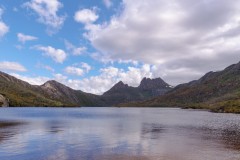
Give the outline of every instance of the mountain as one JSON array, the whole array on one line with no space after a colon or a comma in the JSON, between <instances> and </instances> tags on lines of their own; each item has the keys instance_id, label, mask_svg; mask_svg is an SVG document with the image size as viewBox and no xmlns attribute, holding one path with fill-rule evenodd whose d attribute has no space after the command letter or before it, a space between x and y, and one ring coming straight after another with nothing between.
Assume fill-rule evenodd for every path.
<instances>
[{"instance_id":1,"label":"mountain","mask_svg":"<svg viewBox=\"0 0 240 160\"><path fill-rule=\"evenodd\" d=\"M68 106L66 107L85 106L111 106L154 107L178 107L189 108L210 109L217 112L227 112L240 113L240 62L232 65L221 71L215 72L209 72L199 79L185 84L181 84L173 88L160 78L153 79L145 78L143 79L138 87L131 87L121 81L113 86L112 88L100 96L83 92L79 90L74 90L56 81L49 81L40 86L32 85L0 71L0 106L26 106L24 107L33 106L48 106L61 107Z\"/></svg>"},{"instance_id":2,"label":"mountain","mask_svg":"<svg viewBox=\"0 0 240 160\"><path fill-rule=\"evenodd\" d=\"M26 107L31 106L52 106L56 107L61 106L66 106L70 107L79 106L103 106L104 103L99 96L82 92L83 91L77 91L70 88L62 84L55 81L49 81L42 85L41 86L31 85L28 83L2 72L0 72L0 95L5 98L9 100L9 106L22 106ZM0 102L1 104L1 99Z\"/></svg>"},{"instance_id":3,"label":"mountain","mask_svg":"<svg viewBox=\"0 0 240 160\"><path fill-rule=\"evenodd\" d=\"M110 90L106 92L101 96L83 92L79 90L75 90L60 83L54 80L48 81L42 85L38 86L36 85L32 85L0 71L0 106L22 106L26 107L31 106L50 106L59 107L92 106L111 106L126 102L146 100L155 96L164 94L172 88L160 78L156 79L150 79L144 78L139 86L140 87L131 87L124 83L120 82L113 86Z\"/></svg>"},{"instance_id":4,"label":"mountain","mask_svg":"<svg viewBox=\"0 0 240 160\"><path fill-rule=\"evenodd\" d=\"M188 83L179 85L172 90L161 96L159 96L150 100L140 102L130 103L121 104L120 106L140 106L145 107L143 106L151 107L155 106L160 107L173 107L175 106L187 108L204 108L219 112L234 112L240 113L240 63L232 65L222 71L216 72L210 72L208 73L198 80L193 81Z\"/></svg>"},{"instance_id":5,"label":"mountain","mask_svg":"<svg viewBox=\"0 0 240 160\"><path fill-rule=\"evenodd\" d=\"M0 93L4 98L9 99L9 105L12 106L57 106L61 106L64 104L62 103L51 99L46 95L44 95L38 92L39 88L38 86L31 85L28 83L18 79L5 73L1 72L0 73Z\"/></svg>"},{"instance_id":6,"label":"mountain","mask_svg":"<svg viewBox=\"0 0 240 160\"><path fill-rule=\"evenodd\" d=\"M139 101L146 100L153 97L157 96L162 95L168 91L172 89L170 85L165 82L160 78L155 79L145 78L144 78L138 87L132 87L125 84L121 81L114 85L111 89L104 93L101 97L104 99L108 106L116 105L120 103L130 102L135 101Z\"/></svg>"},{"instance_id":7,"label":"mountain","mask_svg":"<svg viewBox=\"0 0 240 160\"><path fill-rule=\"evenodd\" d=\"M49 81L40 86L40 87L44 94L49 95L50 98L53 99L60 101L62 101L66 103L71 104L74 106L104 106L105 103L101 100L100 96L83 92L79 90L74 90L56 81L52 80L50 81Z\"/></svg>"},{"instance_id":8,"label":"mountain","mask_svg":"<svg viewBox=\"0 0 240 160\"><path fill-rule=\"evenodd\" d=\"M141 82L138 88L139 91L142 92L146 95L149 95L146 97L150 98L148 97L153 97L157 96L162 95L171 90L172 88L172 87L160 78L152 79L148 78L144 78Z\"/></svg>"}]
</instances>

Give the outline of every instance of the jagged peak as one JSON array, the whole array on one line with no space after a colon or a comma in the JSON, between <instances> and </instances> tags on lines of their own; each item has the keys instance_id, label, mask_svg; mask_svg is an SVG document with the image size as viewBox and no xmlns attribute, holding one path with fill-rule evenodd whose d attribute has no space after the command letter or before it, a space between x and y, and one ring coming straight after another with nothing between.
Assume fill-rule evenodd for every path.
<instances>
[{"instance_id":1,"label":"jagged peak","mask_svg":"<svg viewBox=\"0 0 240 160\"><path fill-rule=\"evenodd\" d=\"M140 89L146 89L157 88L161 88L170 87L170 85L168 84L163 80L159 77L160 78L155 78L153 79L145 77L144 77L141 82L139 86Z\"/></svg>"},{"instance_id":2,"label":"jagged peak","mask_svg":"<svg viewBox=\"0 0 240 160\"><path fill-rule=\"evenodd\" d=\"M55 80L50 80L46 82L42 85L49 84L61 84Z\"/></svg>"},{"instance_id":3,"label":"jagged peak","mask_svg":"<svg viewBox=\"0 0 240 160\"><path fill-rule=\"evenodd\" d=\"M121 81L120 81L115 85L126 85Z\"/></svg>"},{"instance_id":4,"label":"jagged peak","mask_svg":"<svg viewBox=\"0 0 240 160\"><path fill-rule=\"evenodd\" d=\"M237 62L239 63L233 64L224 69L224 71L231 70L237 71L235 70L239 71L240 69L240 62Z\"/></svg>"},{"instance_id":5,"label":"jagged peak","mask_svg":"<svg viewBox=\"0 0 240 160\"><path fill-rule=\"evenodd\" d=\"M114 85L110 90L106 91L103 95L105 95L109 93L114 92L119 90L128 88L129 87L126 83L125 85L122 81L120 81Z\"/></svg>"},{"instance_id":6,"label":"jagged peak","mask_svg":"<svg viewBox=\"0 0 240 160\"><path fill-rule=\"evenodd\" d=\"M68 88L72 90L72 89L61 83L55 80L50 80L46 82L41 86L43 87L56 89L57 88Z\"/></svg>"},{"instance_id":7,"label":"jagged peak","mask_svg":"<svg viewBox=\"0 0 240 160\"><path fill-rule=\"evenodd\" d=\"M113 86L113 88L117 89L118 88L123 88L128 87L128 85L123 83L124 82L120 81L118 83Z\"/></svg>"}]
</instances>

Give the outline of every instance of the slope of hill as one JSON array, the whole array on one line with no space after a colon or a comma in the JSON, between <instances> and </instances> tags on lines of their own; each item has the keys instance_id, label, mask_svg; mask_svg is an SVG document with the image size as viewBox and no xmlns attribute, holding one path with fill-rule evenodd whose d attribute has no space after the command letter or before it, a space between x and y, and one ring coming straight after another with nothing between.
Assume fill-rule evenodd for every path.
<instances>
[{"instance_id":1,"label":"slope of hill","mask_svg":"<svg viewBox=\"0 0 240 160\"><path fill-rule=\"evenodd\" d=\"M62 84L55 81L49 81L44 84L40 86L31 85L28 83L2 72L0 72L0 94L4 96L5 98L9 99L9 106L17 106L21 107L22 106L26 107L31 106L52 106L56 107L61 106L71 107L78 106L103 106L104 104L99 96L86 93L79 91L74 90Z\"/></svg>"},{"instance_id":2,"label":"slope of hill","mask_svg":"<svg viewBox=\"0 0 240 160\"><path fill-rule=\"evenodd\" d=\"M204 108L219 112L231 112L240 113L240 63L238 63L228 67L222 71L216 72L210 72L198 80L194 81L184 84L178 86L164 95L153 99L141 102L120 104L120 106L126 106L159 107L173 107L175 106L187 108Z\"/></svg>"},{"instance_id":3,"label":"slope of hill","mask_svg":"<svg viewBox=\"0 0 240 160\"><path fill-rule=\"evenodd\" d=\"M104 106L105 104L101 99L101 97L96 95L87 93L80 91L71 89L71 88L64 85L56 81L52 80L53 81L49 81L40 86L40 91L43 91L44 95L50 95L48 96L52 99L64 102L68 104L72 104L74 106Z\"/></svg>"},{"instance_id":4,"label":"slope of hill","mask_svg":"<svg viewBox=\"0 0 240 160\"><path fill-rule=\"evenodd\" d=\"M4 96L5 98L9 99L9 105L12 106L59 106L65 105L63 103L50 99L45 95L38 93L38 87L36 86L31 85L28 83L20 80L14 77L9 75L2 72L0 72L0 94Z\"/></svg>"}]
</instances>

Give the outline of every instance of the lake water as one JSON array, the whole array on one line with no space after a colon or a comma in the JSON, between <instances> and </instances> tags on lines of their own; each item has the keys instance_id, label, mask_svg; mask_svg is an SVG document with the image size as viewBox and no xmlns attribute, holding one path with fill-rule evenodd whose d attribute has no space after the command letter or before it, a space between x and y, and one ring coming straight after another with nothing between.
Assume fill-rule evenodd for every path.
<instances>
[{"instance_id":1,"label":"lake water","mask_svg":"<svg viewBox=\"0 0 240 160\"><path fill-rule=\"evenodd\" d=\"M203 111L184 110L178 109L142 108L70 108L66 109L62 108L0 108L0 160L119 160L203 160L240 160L240 115L228 114L220 114Z\"/></svg>"}]
</instances>

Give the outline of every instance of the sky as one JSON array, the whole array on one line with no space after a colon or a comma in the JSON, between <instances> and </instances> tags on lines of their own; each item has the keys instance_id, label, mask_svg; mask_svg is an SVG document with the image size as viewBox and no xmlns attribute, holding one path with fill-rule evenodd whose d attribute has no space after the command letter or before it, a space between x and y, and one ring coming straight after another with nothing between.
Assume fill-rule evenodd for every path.
<instances>
[{"instance_id":1,"label":"sky","mask_svg":"<svg viewBox=\"0 0 240 160\"><path fill-rule=\"evenodd\" d=\"M234 63L238 63L240 59L240 1L232 0L136 0L77 0L70 2L66 0L12 0L10 1L0 1L0 70L35 85L40 85L49 80L56 80L74 89L96 94L101 94L109 89L120 80L129 85L137 87L143 77L155 78L160 77L173 86L191 81L199 78L208 72L221 70Z\"/></svg>"}]
</instances>

